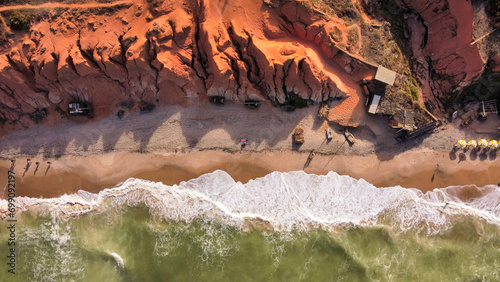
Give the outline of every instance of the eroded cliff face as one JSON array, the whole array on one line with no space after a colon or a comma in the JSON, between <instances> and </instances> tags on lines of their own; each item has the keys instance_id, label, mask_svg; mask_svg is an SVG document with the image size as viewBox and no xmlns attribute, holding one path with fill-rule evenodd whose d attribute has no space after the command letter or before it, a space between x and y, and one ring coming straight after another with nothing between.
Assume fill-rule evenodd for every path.
<instances>
[{"instance_id":1,"label":"eroded cliff face","mask_svg":"<svg viewBox=\"0 0 500 282\"><path fill-rule=\"evenodd\" d=\"M485 63L481 57L477 44L472 44L473 9L470 2L465 0L425 0L419 1L401 0L400 6L407 10L405 17L411 33L411 43L413 55L412 61L414 70L422 83L422 90L424 101L430 101L441 113L445 110L442 102L453 94L479 77L483 70Z\"/></svg>"},{"instance_id":2,"label":"eroded cliff face","mask_svg":"<svg viewBox=\"0 0 500 282\"><path fill-rule=\"evenodd\" d=\"M136 0L114 2L97 6L89 3L75 7L52 5L48 13L34 17L29 31L12 33L10 40L2 45L0 60L0 116L4 131L28 127L35 122L32 113L42 109L47 111L47 120L54 122L64 118L68 103L75 101L88 101L93 105L96 118L106 116L119 110L132 111L142 108L149 109L154 105L185 103L190 99L218 95L235 101L269 99L275 104L283 103L295 96L316 101L331 99L346 99L356 90L351 76L358 76L374 70L353 55L339 51L336 45L341 43L354 51L360 47L348 42L341 32L347 29L342 21L313 11L301 1L267 1L243 0L239 1L191 0L180 1L168 0ZM337 67L327 71L318 66L318 56L309 56L310 52L319 53ZM339 120L347 125L359 123L359 120Z\"/></svg>"}]
</instances>

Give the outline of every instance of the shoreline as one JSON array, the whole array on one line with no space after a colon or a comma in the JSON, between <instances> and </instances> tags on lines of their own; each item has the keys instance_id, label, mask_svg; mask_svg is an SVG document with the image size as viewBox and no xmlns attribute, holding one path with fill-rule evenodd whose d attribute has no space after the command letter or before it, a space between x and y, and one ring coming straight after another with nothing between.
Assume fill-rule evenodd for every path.
<instances>
[{"instance_id":1,"label":"shoreline","mask_svg":"<svg viewBox=\"0 0 500 282\"><path fill-rule=\"evenodd\" d=\"M236 181L245 183L252 179L264 176L274 171L282 172L301 171L308 156L308 152L283 151L277 152L248 152L232 153L210 150L184 154L166 153L110 153L94 156L64 156L58 159L45 159L32 157L32 166L23 178L22 174L27 159L17 159L14 171L16 175L16 196L25 196L39 198L52 198L75 193L81 190L96 193L106 188L111 188L131 177L172 185L218 170L226 171ZM500 179L500 163L492 159L460 161L460 157L452 160L450 152L439 152L428 150L412 150L397 156L390 160L380 160L374 155L361 156L329 155L317 154L304 172L313 174L324 175L331 171L358 179L362 178L379 188L399 185L406 188L417 188L424 193L437 188L473 185L480 187L491 184L496 186ZM0 183L6 183L8 170L10 166L10 160L0 160ZM39 170L33 175L36 161L40 162ZM52 163L45 176L48 160ZM1 196L2 200L6 198L5 191Z\"/></svg>"}]
</instances>

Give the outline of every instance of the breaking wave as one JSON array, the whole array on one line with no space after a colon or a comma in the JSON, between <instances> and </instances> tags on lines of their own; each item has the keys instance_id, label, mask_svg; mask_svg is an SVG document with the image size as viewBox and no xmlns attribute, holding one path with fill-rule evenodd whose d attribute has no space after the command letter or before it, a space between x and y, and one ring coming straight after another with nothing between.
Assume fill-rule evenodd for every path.
<instances>
[{"instance_id":1,"label":"breaking wave","mask_svg":"<svg viewBox=\"0 0 500 282\"><path fill-rule=\"evenodd\" d=\"M234 181L225 171L216 171L177 185L170 186L144 180L131 178L113 188L105 189L97 194L90 193L82 190L75 194L48 199L21 197L16 198L17 205L23 211L32 211L40 213L59 213L66 217L76 217L92 212L100 212L110 208L118 208L126 206L146 206L155 217L169 221L182 222L190 222L199 218L214 220L243 229L255 227L272 229L277 231L306 230L317 228L333 231L339 228L362 226L391 225L402 231L409 229L434 235L450 228L454 220L463 216L471 217L485 221L490 224L500 226L500 188L492 185L478 188L474 186L459 186L437 189L424 194L420 190L395 187L378 188L363 180L359 180L332 172L325 175L306 174L305 172L272 173L244 184ZM7 200L0 200L0 215L6 215ZM465 197L469 192L473 191L474 197Z\"/></svg>"},{"instance_id":2,"label":"breaking wave","mask_svg":"<svg viewBox=\"0 0 500 282\"><path fill-rule=\"evenodd\" d=\"M122 257L116 253L114 252L108 252L109 255L113 257L113 258L116 262L118 267L122 269L124 268L124 262Z\"/></svg>"}]
</instances>

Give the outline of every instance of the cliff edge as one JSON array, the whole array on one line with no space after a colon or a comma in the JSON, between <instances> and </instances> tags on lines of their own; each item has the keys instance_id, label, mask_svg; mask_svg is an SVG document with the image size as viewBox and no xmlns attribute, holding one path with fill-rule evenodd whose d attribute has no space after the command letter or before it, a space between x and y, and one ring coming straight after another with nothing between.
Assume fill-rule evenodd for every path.
<instances>
[{"instance_id":1,"label":"cliff edge","mask_svg":"<svg viewBox=\"0 0 500 282\"><path fill-rule=\"evenodd\" d=\"M341 33L348 28L343 21L313 10L307 1L261 1L243 0L239 1L191 0L182 1L164 0L136 0L100 3L88 2L80 4L48 3L33 7L25 6L5 6L0 8L5 19L2 28L7 34L0 50L0 117L4 131L28 127L35 122L54 123L67 117L67 105L72 102L88 102L92 107L96 118L119 112L148 111L156 106L180 103L187 105L191 100L208 96L222 96L232 101L257 100L270 100L274 105L286 104L295 99L302 99L317 102L330 100L347 101L345 108L336 121L345 125L358 125L361 116L352 114L353 108L362 106L363 102L357 96L360 91L356 81L366 75L373 75L374 67L364 63L357 57L336 47L340 43L349 47L357 42L350 44ZM19 30L14 29L13 15L30 16L29 26Z\"/></svg>"}]
</instances>

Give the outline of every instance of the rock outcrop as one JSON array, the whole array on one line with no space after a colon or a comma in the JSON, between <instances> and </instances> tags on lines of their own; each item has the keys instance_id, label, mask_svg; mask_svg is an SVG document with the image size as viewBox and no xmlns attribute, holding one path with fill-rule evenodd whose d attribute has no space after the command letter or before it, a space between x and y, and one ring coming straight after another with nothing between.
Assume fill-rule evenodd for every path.
<instances>
[{"instance_id":1,"label":"rock outcrop","mask_svg":"<svg viewBox=\"0 0 500 282\"><path fill-rule=\"evenodd\" d=\"M282 104L295 97L319 102L331 99L344 99L352 95L354 82L345 80L346 76L359 74L373 69L354 55L339 50L337 43L343 43L350 51L360 48L346 43L341 31L347 29L342 20L330 18L309 8L308 4L300 1L268 1L149 0L129 2L124 1L94 6L89 3L73 8L54 9L58 4L51 4L52 10L45 15L33 18L30 30L12 32L9 41L3 43L0 59L0 120L4 131L28 127L35 122L29 114L44 109L47 113L47 119L55 123L68 116L65 112L69 102L84 101L93 105L95 117L103 117L121 110L132 111L147 105L181 104L192 98L208 96L223 96L233 101L270 99L274 104ZM336 65L341 74L325 70L318 66L317 57L308 56L312 52L321 52L327 61L323 63ZM346 125L359 121L345 120Z\"/></svg>"},{"instance_id":2,"label":"rock outcrop","mask_svg":"<svg viewBox=\"0 0 500 282\"><path fill-rule=\"evenodd\" d=\"M405 15L411 34L413 57L413 68L423 84L422 89L424 100L432 102L440 111L444 111L442 103L443 97L469 84L482 73L485 63L482 59L477 45L472 43L473 10L470 2L463 0L435 0L417 1L401 0L401 6L408 11Z\"/></svg>"}]
</instances>

